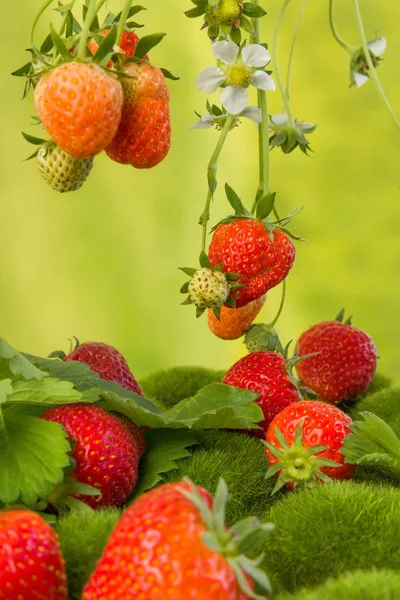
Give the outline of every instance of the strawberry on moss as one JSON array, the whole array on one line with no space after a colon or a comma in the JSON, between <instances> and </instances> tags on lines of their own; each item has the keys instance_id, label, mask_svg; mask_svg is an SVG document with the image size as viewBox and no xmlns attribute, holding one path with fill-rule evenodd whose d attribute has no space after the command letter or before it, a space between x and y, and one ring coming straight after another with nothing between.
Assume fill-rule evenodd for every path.
<instances>
[{"instance_id":1,"label":"strawberry on moss","mask_svg":"<svg viewBox=\"0 0 400 600\"><path fill-rule=\"evenodd\" d=\"M243 520L229 529L225 526L225 506L228 499L228 491L225 483L221 479L214 500L208 492L188 481L162 485L140 497L125 511L110 538L101 558L82 594L82 600L121 600L133 595L151 600L159 600L169 597L175 600L186 599L190 594L209 600L247 600L266 597L254 593L256 581L265 592L272 592L266 573L259 569L260 559L251 560L244 554L274 527L270 524L260 524L258 520L252 517ZM109 572L118 572L118 577L110 578Z\"/></svg>"}]
</instances>

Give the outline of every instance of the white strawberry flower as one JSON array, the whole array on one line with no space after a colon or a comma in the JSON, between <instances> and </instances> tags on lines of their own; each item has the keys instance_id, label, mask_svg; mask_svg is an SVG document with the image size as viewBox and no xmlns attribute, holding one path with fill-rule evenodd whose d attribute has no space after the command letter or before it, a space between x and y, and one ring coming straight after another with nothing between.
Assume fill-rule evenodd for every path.
<instances>
[{"instance_id":1,"label":"white strawberry flower","mask_svg":"<svg viewBox=\"0 0 400 600\"><path fill-rule=\"evenodd\" d=\"M352 82L359 88L365 84L368 81L369 77L368 73L369 69L363 50L361 49L356 52L351 61L351 68ZM372 54L372 60L374 67L378 66L380 58L379 57L385 52L388 43L384 37L379 37L372 40L367 44L369 50Z\"/></svg>"},{"instance_id":2,"label":"white strawberry flower","mask_svg":"<svg viewBox=\"0 0 400 600\"><path fill-rule=\"evenodd\" d=\"M221 115L209 114L204 115L189 129L202 129L209 128L215 125L220 130L223 126L228 116L227 112L221 112ZM236 126L239 122L240 118L244 117L249 119L255 123L260 123L262 120L262 114L260 108L250 105L244 108L235 118L232 124L232 127Z\"/></svg>"},{"instance_id":3,"label":"white strawberry flower","mask_svg":"<svg viewBox=\"0 0 400 600\"><path fill-rule=\"evenodd\" d=\"M201 71L196 81L197 87L204 92L213 94L219 87L223 88L221 94L221 101L223 106L230 115L239 115L248 104L248 94L247 89L250 85L262 90L272 91L276 89L275 83L271 76L264 70L271 58L267 49L259 44L252 44L242 47L227 41L221 41L213 44L212 51L218 60L218 66L207 67Z\"/></svg>"}]
</instances>

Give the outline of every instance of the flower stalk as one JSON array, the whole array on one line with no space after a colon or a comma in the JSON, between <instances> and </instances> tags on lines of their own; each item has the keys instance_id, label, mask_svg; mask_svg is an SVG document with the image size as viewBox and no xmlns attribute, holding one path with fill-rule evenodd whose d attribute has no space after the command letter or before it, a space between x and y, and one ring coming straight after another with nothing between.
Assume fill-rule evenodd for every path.
<instances>
[{"instance_id":1,"label":"flower stalk","mask_svg":"<svg viewBox=\"0 0 400 600\"><path fill-rule=\"evenodd\" d=\"M284 0L284 1L278 15L273 35L272 50L271 54L274 66L274 70L278 87L283 101L284 111L288 117L290 127L295 128L295 120L291 108L290 103L283 81L280 70L277 53L278 38L281 25L287 9L291 0Z\"/></svg>"}]
</instances>

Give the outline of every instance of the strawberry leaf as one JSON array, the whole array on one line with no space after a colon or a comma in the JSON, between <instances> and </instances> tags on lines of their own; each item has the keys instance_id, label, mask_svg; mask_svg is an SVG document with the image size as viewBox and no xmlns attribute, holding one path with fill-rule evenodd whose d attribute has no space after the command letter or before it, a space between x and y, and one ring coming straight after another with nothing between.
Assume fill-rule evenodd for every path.
<instances>
[{"instance_id":1,"label":"strawberry leaf","mask_svg":"<svg viewBox=\"0 0 400 600\"><path fill-rule=\"evenodd\" d=\"M68 381L61 381L52 377L47 377L39 381L36 380L20 381L14 384L12 393L7 397L7 402L26 402L36 404L48 403L55 404L64 404L82 401L83 394L74 388L72 383Z\"/></svg>"},{"instance_id":2,"label":"strawberry leaf","mask_svg":"<svg viewBox=\"0 0 400 600\"><path fill-rule=\"evenodd\" d=\"M181 78L176 76L175 76L168 70L164 68L159 69L161 70L165 78L175 81L177 81Z\"/></svg>"},{"instance_id":3,"label":"strawberry leaf","mask_svg":"<svg viewBox=\"0 0 400 600\"><path fill-rule=\"evenodd\" d=\"M54 485L60 483L64 476L63 468L69 464L69 458L70 446L66 438L66 433L61 425L30 416L14 414L6 409L0 415L0 454L1 458L0 481L0 502L7 504L21 502L29 506L34 506L40 498L45 498L50 494Z\"/></svg>"},{"instance_id":4,"label":"strawberry leaf","mask_svg":"<svg viewBox=\"0 0 400 600\"><path fill-rule=\"evenodd\" d=\"M14 380L22 378L27 380L32 379L41 380L47 374L35 367L26 357L11 346L2 338L0 338L0 379L8 378Z\"/></svg>"},{"instance_id":5,"label":"strawberry leaf","mask_svg":"<svg viewBox=\"0 0 400 600\"><path fill-rule=\"evenodd\" d=\"M116 41L117 35L117 27L115 26L111 28L109 33L106 37L102 39L102 41L92 59L96 62L101 63L104 58L111 53L112 56L114 45ZM109 57L106 63L108 64Z\"/></svg>"},{"instance_id":6,"label":"strawberry leaf","mask_svg":"<svg viewBox=\"0 0 400 600\"><path fill-rule=\"evenodd\" d=\"M191 455L187 448L198 443L194 434L190 431L161 429L145 431L146 451L140 463L139 480L134 493L133 500L146 491L152 488L162 480L162 474L175 470L177 466L175 461Z\"/></svg>"},{"instance_id":7,"label":"strawberry leaf","mask_svg":"<svg viewBox=\"0 0 400 600\"><path fill-rule=\"evenodd\" d=\"M266 15L267 14L265 10L260 6L254 3L250 2L246 2L243 6L243 14L248 17L253 18L260 18Z\"/></svg>"},{"instance_id":8,"label":"strawberry leaf","mask_svg":"<svg viewBox=\"0 0 400 600\"><path fill-rule=\"evenodd\" d=\"M236 215L243 216L248 216L248 213L241 200L235 191L226 183L225 188L227 198L230 204L235 211Z\"/></svg>"},{"instance_id":9,"label":"strawberry leaf","mask_svg":"<svg viewBox=\"0 0 400 600\"><path fill-rule=\"evenodd\" d=\"M166 34L164 33L157 33L151 35L145 36L141 38L135 50L134 55L137 58L142 58L152 49L159 44Z\"/></svg>"},{"instance_id":10,"label":"strawberry leaf","mask_svg":"<svg viewBox=\"0 0 400 600\"><path fill-rule=\"evenodd\" d=\"M41 145L47 142L48 140L43 139L32 136L24 132L21 132L26 141L34 145Z\"/></svg>"},{"instance_id":11,"label":"strawberry leaf","mask_svg":"<svg viewBox=\"0 0 400 600\"><path fill-rule=\"evenodd\" d=\"M276 192L273 192L261 197L257 204L256 215L257 219L262 220L266 219L272 211L275 203Z\"/></svg>"},{"instance_id":12,"label":"strawberry leaf","mask_svg":"<svg viewBox=\"0 0 400 600\"><path fill-rule=\"evenodd\" d=\"M73 59L63 40L54 28L54 26L50 23L50 35L55 47L64 60L68 62L72 61Z\"/></svg>"}]
</instances>

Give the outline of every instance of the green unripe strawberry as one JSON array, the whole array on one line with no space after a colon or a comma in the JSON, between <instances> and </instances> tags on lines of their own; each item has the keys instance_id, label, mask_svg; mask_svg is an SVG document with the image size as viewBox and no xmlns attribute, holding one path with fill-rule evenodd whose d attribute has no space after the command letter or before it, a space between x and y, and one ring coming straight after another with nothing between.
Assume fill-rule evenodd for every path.
<instances>
[{"instance_id":1,"label":"green unripe strawberry","mask_svg":"<svg viewBox=\"0 0 400 600\"><path fill-rule=\"evenodd\" d=\"M83 158L83 159L72 157L65 152L53 142L47 142L40 147L37 156L37 163L38 169L42 176L53 189L61 193L69 192L78 190L84 183L89 175L93 165L93 157Z\"/></svg>"},{"instance_id":2,"label":"green unripe strawberry","mask_svg":"<svg viewBox=\"0 0 400 600\"><path fill-rule=\"evenodd\" d=\"M224 25L233 24L236 20L240 18L241 13L242 9L242 3L238 0L220 0L216 7L210 7L206 15L207 24L211 25L215 24Z\"/></svg>"},{"instance_id":3,"label":"green unripe strawberry","mask_svg":"<svg viewBox=\"0 0 400 600\"><path fill-rule=\"evenodd\" d=\"M230 294L230 287L225 274L218 270L213 270L206 268L202 268L195 272L189 283L188 289L190 301L196 306L200 308L205 308L220 307L224 305Z\"/></svg>"}]
</instances>

